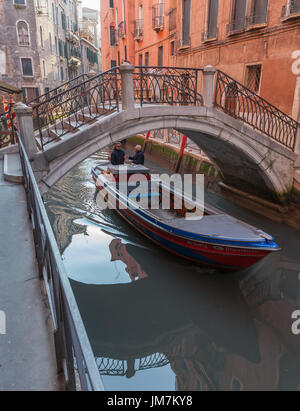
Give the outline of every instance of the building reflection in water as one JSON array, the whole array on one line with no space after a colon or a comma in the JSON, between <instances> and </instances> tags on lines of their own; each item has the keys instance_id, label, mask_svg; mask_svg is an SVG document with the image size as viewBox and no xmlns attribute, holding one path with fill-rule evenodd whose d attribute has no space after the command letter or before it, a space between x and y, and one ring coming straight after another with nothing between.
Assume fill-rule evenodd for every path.
<instances>
[{"instance_id":1,"label":"building reflection in water","mask_svg":"<svg viewBox=\"0 0 300 411\"><path fill-rule=\"evenodd\" d=\"M149 276L143 271L140 265L132 256L127 250L126 246L120 239L116 238L110 242L109 247L111 254L111 262L118 261L122 261L126 266L126 272L128 273L131 280L134 281L138 279L140 280Z\"/></svg>"}]
</instances>

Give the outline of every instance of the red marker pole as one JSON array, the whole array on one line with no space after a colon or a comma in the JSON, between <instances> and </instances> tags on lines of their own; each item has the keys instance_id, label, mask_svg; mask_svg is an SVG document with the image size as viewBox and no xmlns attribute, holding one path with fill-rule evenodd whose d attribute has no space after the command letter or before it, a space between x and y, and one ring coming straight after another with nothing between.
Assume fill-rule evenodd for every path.
<instances>
[{"instance_id":1,"label":"red marker pole","mask_svg":"<svg viewBox=\"0 0 300 411\"><path fill-rule=\"evenodd\" d=\"M144 144L143 151L145 154L145 150L146 151L150 136L151 132L149 131L148 130Z\"/></svg>"},{"instance_id":2,"label":"red marker pole","mask_svg":"<svg viewBox=\"0 0 300 411\"><path fill-rule=\"evenodd\" d=\"M184 152L186 144L187 138L185 135L183 135L181 143L181 147L178 160L177 163L175 172L178 173L180 169L181 164Z\"/></svg>"}]
</instances>

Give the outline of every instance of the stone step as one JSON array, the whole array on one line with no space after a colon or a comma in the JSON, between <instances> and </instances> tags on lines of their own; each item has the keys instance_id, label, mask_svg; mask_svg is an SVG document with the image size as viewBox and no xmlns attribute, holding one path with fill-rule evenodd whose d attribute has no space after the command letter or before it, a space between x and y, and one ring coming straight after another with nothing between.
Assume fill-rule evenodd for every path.
<instances>
[{"instance_id":1,"label":"stone step","mask_svg":"<svg viewBox=\"0 0 300 411\"><path fill-rule=\"evenodd\" d=\"M78 114L78 119L84 123L86 122L90 122L90 121L94 120L94 116L93 118L90 114L83 113L85 114Z\"/></svg>"},{"instance_id":2,"label":"stone step","mask_svg":"<svg viewBox=\"0 0 300 411\"><path fill-rule=\"evenodd\" d=\"M80 126L81 124L75 121L73 121L69 119L63 122L63 123L65 130L67 130L71 132L73 132L77 130Z\"/></svg>"},{"instance_id":3,"label":"stone step","mask_svg":"<svg viewBox=\"0 0 300 411\"><path fill-rule=\"evenodd\" d=\"M4 180L8 182L20 184L23 184L24 180L21 164L20 156L17 152L17 154L5 154L4 159L4 168L3 172L4 176Z\"/></svg>"}]
</instances>

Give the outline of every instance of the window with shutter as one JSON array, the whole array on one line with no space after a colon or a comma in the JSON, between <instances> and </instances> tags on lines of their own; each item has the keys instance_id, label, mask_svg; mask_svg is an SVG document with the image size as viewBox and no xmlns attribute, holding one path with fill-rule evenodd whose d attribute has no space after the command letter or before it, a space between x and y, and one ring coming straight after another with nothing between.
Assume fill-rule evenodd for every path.
<instances>
[{"instance_id":1,"label":"window with shutter","mask_svg":"<svg viewBox=\"0 0 300 411\"><path fill-rule=\"evenodd\" d=\"M250 24L261 24L266 23L267 17L268 4L268 0L253 0L252 8L252 12L250 18Z\"/></svg>"},{"instance_id":2,"label":"window with shutter","mask_svg":"<svg viewBox=\"0 0 300 411\"><path fill-rule=\"evenodd\" d=\"M158 66L161 67L163 66L163 46L160 46L158 49Z\"/></svg>"},{"instance_id":3,"label":"window with shutter","mask_svg":"<svg viewBox=\"0 0 300 411\"><path fill-rule=\"evenodd\" d=\"M183 46L191 44L190 43L190 30L191 10L191 0L184 0L183 7L183 12L182 31L182 44Z\"/></svg>"},{"instance_id":4,"label":"window with shutter","mask_svg":"<svg viewBox=\"0 0 300 411\"><path fill-rule=\"evenodd\" d=\"M110 26L110 45L113 46L114 46L116 42L115 29L113 26Z\"/></svg>"},{"instance_id":5,"label":"window with shutter","mask_svg":"<svg viewBox=\"0 0 300 411\"><path fill-rule=\"evenodd\" d=\"M234 31L238 31L244 29L245 25L246 4L246 0L235 0L232 18L232 30Z\"/></svg>"},{"instance_id":6,"label":"window with shutter","mask_svg":"<svg viewBox=\"0 0 300 411\"><path fill-rule=\"evenodd\" d=\"M210 0L209 3L209 12L208 16L207 33L206 37L209 39L216 38L217 36L217 28L218 14L219 0Z\"/></svg>"},{"instance_id":7,"label":"window with shutter","mask_svg":"<svg viewBox=\"0 0 300 411\"><path fill-rule=\"evenodd\" d=\"M21 58L21 60L22 72L23 76L33 76L33 73L32 62L31 58Z\"/></svg>"}]
</instances>

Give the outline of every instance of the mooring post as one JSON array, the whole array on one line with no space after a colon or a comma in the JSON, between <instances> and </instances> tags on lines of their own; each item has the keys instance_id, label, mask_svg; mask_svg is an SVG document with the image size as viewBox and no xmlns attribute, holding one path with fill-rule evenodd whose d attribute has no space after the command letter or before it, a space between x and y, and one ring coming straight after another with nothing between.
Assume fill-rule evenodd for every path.
<instances>
[{"instance_id":1,"label":"mooring post","mask_svg":"<svg viewBox=\"0 0 300 411\"><path fill-rule=\"evenodd\" d=\"M119 68L121 76L122 90L122 108L123 110L127 110L133 108L134 108L134 91L133 78L134 66L133 66L129 63L124 62L126 63L121 64Z\"/></svg>"},{"instance_id":2,"label":"mooring post","mask_svg":"<svg viewBox=\"0 0 300 411\"><path fill-rule=\"evenodd\" d=\"M32 108L27 106L21 102L19 102L14 105L14 110L16 114L19 135L24 145L26 152L30 161L33 159L34 154L38 152L38 147L35 139L33 123L33 112Z\"/></svg>"},{"instance_id":3,"label":"mooring post","mask_svg":"<svg viewBox=\"0 0 300 411\"><path fill-rule=\"evenodd\" d=\"M178 160L176 165L176 169L175 172L178 173L180 169L184 152L186 146L187 138L184 134L182 137L181 144L181 146Z\"/></svg>"},{"instance_id":4,"label":"mooring post","mask_svg":"<svg viewBox=\"0 0 300 411\"><path fill-rule=\"evenodd\" d=\"M208 65L208 66L204 67L202 77L202 91L203 103L205 107L213 107L214 103L214 99L215 77L217 69L212 66Z\"/></svg>"},{"instance_id":5,"label":"mooring post","mask_svg":"<svg viewBox=\"0 0 300 411\"><path fill-rule=\"evenodd\" d=\"M144 143L143 150L144 154L146 151L150 136L151 132L149 131L148 130Z\"/></svg>"}]
</instances>

